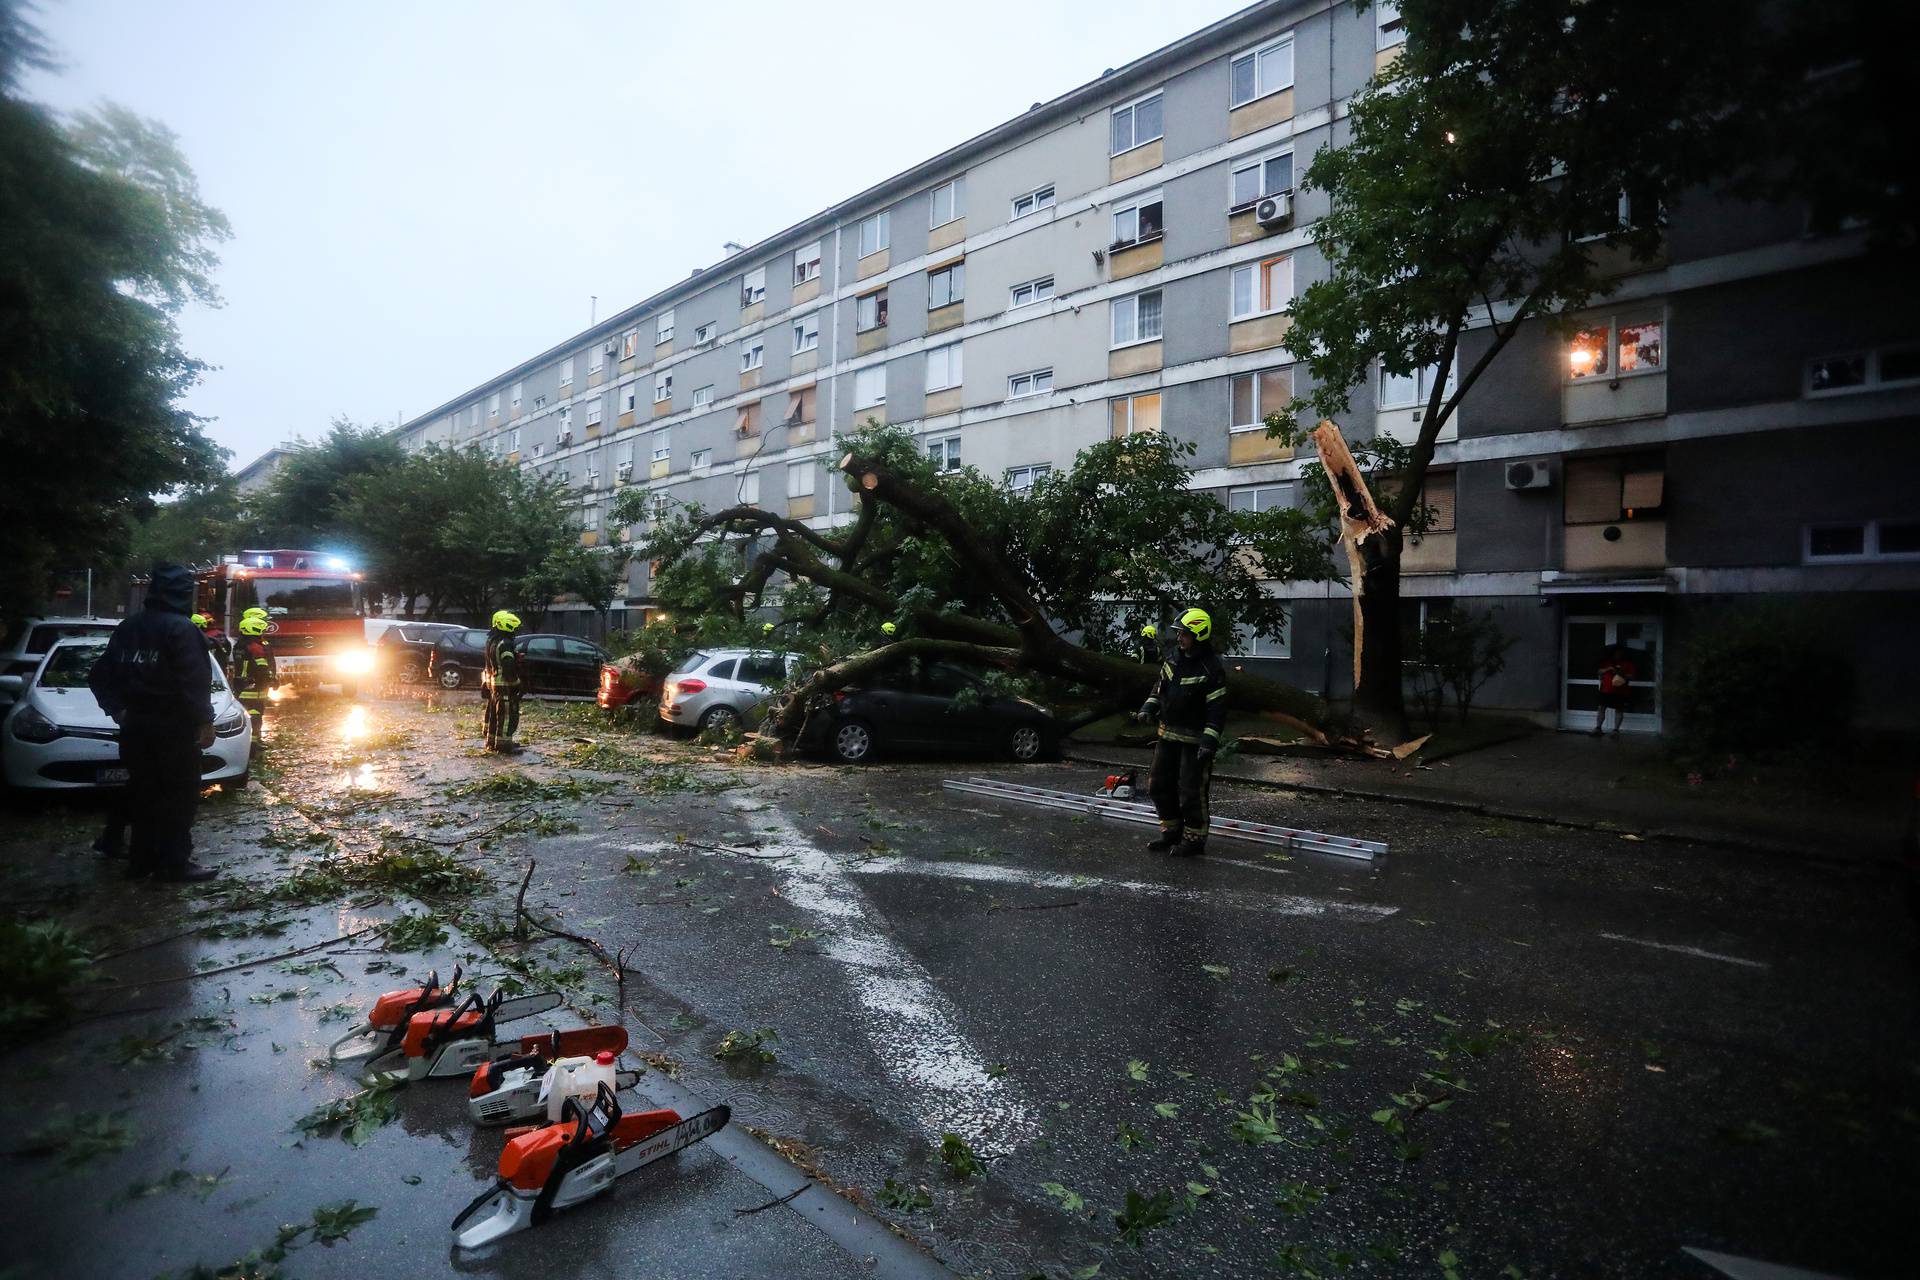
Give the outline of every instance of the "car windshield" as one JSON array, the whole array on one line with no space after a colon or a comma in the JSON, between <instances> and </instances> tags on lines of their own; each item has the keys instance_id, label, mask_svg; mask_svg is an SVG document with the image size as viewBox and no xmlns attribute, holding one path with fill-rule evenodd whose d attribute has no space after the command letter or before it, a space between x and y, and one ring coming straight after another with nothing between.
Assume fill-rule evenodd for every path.
<instances>
[{"instance_id":1,"label":"car windshield","mask_svg":"<svg viewBox=\"0 0 1920 1280\"><path fill-rule=\"evenodd\" d=\"M59 647L46 662L37 682L40 687L58 689L74 689L87 687L89 675L95 663L105 651L106 645L102 644L72 644Z\"/></svg>"},{"instance_id":2,"label":"car windshield","mask_svg":"<svg viewBox=\"0 0 1920 1280\"><path fill-rule=\"evenodd\" d=\"M105 637L111 633L111 627L102 625L68 624L48 624L32 626L21 652L27 655L45 654L61 639Z\"/></svg>"},{"instance_id":3,"label":"car windshield","mask_svg":"<svg viewBox=\"0 0 1920 1280\"><path fill-rule=\"evenodd\" d=\"M254 605L265 607L271 616L324 617L358 617L356 584L350 579L249 577L240 581L238 594L242 608Z\"/></svg>"}]
</instances>

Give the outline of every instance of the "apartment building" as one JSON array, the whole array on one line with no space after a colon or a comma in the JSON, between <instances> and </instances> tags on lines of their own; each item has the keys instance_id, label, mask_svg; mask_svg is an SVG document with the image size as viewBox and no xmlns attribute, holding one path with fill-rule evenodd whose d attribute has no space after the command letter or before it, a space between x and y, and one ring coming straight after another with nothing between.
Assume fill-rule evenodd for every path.
<instances>
[{"instance_id":1,"label":"apartment building","mask_svg":"<svg viewBox=\"0 0 1920 1280\"><path fill-rule=\"evenodd\" d=\"M615 541L607 506L628 483L711 507L744 500L825 526L847 517L847 496L829 471L833 433L873 418L912 429L940 468L974 467L1022 487L1109 434L1156 430L1196 445L1193 484L1253 510L1298 502L1300 459L1264 436L1262 418L1309 386L1286 346L1289 300L1326 270L1309 237L1326 197L1295 187L1316 149L1342 140L1345 105L1404 40L1395 5L1337 0L1269 0L1238 13L1059 97L703 270L399 428L403 442L468 444L564 477L578 492L583 542ZM1920 328L1857 232L1810 234L1806 209L1700 197L1675 209L1666 259L1634 274L1567 339L1536 323L1499 357L1444 432L1428 494L1439 518L1407 555L1405 626L1417 636L1463 608L1492 609L1520 644L1481 700L1572 727L1590 725L1600 649L1617 641L1637 651L1645 678L1627 727L1658 731L1668 720L1659 679L1687 638L1721 611L1782 598L1825 616L1857 660L1867 719L1911 725L1920 715L1920 686L1905 670L1920 611ZM1236 661L1338 698L1348 688L1350 603L1339 584L1273 582L1292 607L1286 638L1233 643ZM1377 373L1342 425L1350 437L1415 431L1428 380ZM618 626L649 608L646 565L634 564Z\"/></svg>"}]
</instances>

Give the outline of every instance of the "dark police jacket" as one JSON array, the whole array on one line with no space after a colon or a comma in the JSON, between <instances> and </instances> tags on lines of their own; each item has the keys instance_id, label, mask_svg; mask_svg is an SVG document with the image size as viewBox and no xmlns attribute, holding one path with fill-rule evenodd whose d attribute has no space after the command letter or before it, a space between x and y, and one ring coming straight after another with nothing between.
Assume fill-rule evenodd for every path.
<instances>
[{"instance_id":1,"label":"dark police jacket","mask_svg":"<svg viewBox=\"0 0 1920 1280\"><path fill-rule=\"evenodd\" d=\"M1159 714L1160 723L1159 737L1176 742L1218 747L1226 714L1226 677L1223 663L1209 645L1196 645L1191 653L1182 653L1177 647L1168 653L1160 668L1160 675L1144 708L1149 715Z\"/></svg>"},{"instance_id":2,"label":"dark police jacket","mask_svg":"<svg viewBox=\"0 0 1920 1280\"><path fill-rule=\"evenodd\" d=\"M187 585L186 603L176 603L171 597L179 595L180 583L157 574L144 608L114 628L105 652L90 672L89 685L101 707L112 717L173 724L185 731L212 724L211 688L213 683L207 647L201 632L190 620L185 607L191 600L191 577L182 569Z\"/></svg>"}]
</instances>

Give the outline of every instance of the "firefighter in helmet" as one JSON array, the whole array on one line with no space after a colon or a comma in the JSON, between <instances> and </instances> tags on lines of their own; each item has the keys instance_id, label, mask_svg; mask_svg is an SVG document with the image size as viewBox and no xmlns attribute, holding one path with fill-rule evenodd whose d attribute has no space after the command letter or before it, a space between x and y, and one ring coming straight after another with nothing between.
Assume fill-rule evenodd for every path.
<instances>
[{"instance_id":1,"label":"firefighter in helmet","mask_svg":"<svg viewBox=\"0 0 1920 1280\"><path fill-rule=\"evenodd\" d=\"M1162 653L1157 641L1157 628L1152 622L1141 627L1139 634L1139 641L1136 651L1137 660L1144 664L1157 665L1161 661Z\"/></svg>"},{"instance_id":2,"label":"firefighter in helmet","mask_svg":"<svg viewBox=\"0 0 1920 1280\"><path fill-rule=\"evenodd\" d=\"M1191 856L1203 853L1210 825L1209 796L1212 763L1220 744L1226 709L1226 678L1224 665L1211 646L1212 621L1207 611L1189 607L1174 626L1177 648L1163 659L1154 689L1135 718L1143 722L1158 721L1158 735L1148 788L1159 820L1160 836L1148 845L1149 850Z\"/></svg>"},{"instance_id":3,"label":"firefighter in helmet","mask_svg":"<svg viewBox=\"0 0 1920 1280\"><path fill-rule=\"evenodd\" d=\"M517 732L523 686L519 655L514 645L514 636L521 624L519 616L505 609L494 612L485 645L485 663L483 687L486 698L484 744L487 751L517 752L520 748L513 738Z\"/></svg>"},{"instance_id":4,"label":"firefighter in helmet","mask_svg":"<svg viewBox=\"0 0 1920 1280\"><path fill-rule=\"evenodd\" d=\"M242 639L232 655L232 682L251 722L253 742L257 745L263 740L263 712L271 691L277 681L277 666L270 647L265 638L270 624L267 615L251 613L242 616L238 626Z\"/></svg>"},{"instance_id":5,"label":"firefighter in helmet","mask_svg":"<svg viewBox=\"0 0 1920 1280\"><path fill-rule=\"evenodd\" d=\"M230 669L232 650L232 645L221 629L214 625L214 620L207 615L200 613L194 613L190 619L201 632L208 650L215 658L223 671Z\"/></svg>"}]
</instances>

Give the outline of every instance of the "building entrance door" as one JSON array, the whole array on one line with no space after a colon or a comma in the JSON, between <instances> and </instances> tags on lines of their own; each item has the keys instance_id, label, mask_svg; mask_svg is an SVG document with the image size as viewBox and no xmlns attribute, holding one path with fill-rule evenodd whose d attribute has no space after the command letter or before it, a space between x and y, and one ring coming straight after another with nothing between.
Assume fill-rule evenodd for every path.
<instances>
[{"instance_id":1,"label":"building entrance door","mask_svg":"<svg viewBox=\"0 0 1920 1280\"><path fill-rule=\"evenodd\" d=\"M1623 645L1636 668L1622 727L1628 732L1659 733L1662 726L1660 695L1663 653L1661 620L1656 617L1569 617L1565 620L1560 728L1592 731L1599 709L1598 669L1609 646Z\"/></svg>"}]
</instances>

